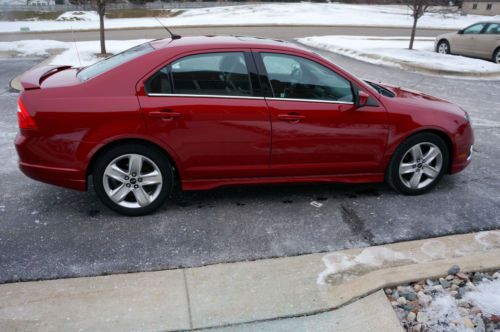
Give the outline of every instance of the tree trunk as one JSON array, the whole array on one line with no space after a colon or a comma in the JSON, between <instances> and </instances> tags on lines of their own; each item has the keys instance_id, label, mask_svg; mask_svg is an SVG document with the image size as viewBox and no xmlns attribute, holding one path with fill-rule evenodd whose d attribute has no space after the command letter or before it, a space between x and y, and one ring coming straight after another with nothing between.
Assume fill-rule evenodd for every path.
<instances>
[{"instance_id":1,"label":"tree trunk","mask_svg":"<svg viewBox=\"0 0 500 332\"><path fill-rule=\"evenodd\" d=\"M418 19L417 16L414 16L413 24L411 34L409 46L409 49L412 50L413 48L414 41L416 32L416 28Z\"/></svg>"},{"instance_id":2,"label":"tree trunk","mask_svg":"<svg viewBox=\"0 0 500 332\"><path fill-rule=\"evenodd\" d=\"M105 39L104 21L105 11L105 4L104 0L97 0L99 1L98 6L98 11L100 22L100 42L101 54L104 55L106 54Z\"/></svg>"}]
</instances>

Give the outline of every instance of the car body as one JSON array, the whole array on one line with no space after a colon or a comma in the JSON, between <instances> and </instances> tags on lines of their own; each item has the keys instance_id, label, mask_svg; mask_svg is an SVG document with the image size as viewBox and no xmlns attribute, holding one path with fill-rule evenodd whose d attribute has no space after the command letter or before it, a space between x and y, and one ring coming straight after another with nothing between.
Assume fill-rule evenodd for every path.
<instances>
[{"instance_id":1,"label":"car body","mask_svg":"<svg viewBox=\"0 0 500 332\"><path fill-rule=\"evenodd\" d=\"M436 37L435 44L435 51L441 53L448 53L491 60L496 63L500 63L500 21L487 21L473 24L457 32L443 34Z\"/></svg>"},{"instance_id":2,"label":"car body","mask_svg":"<svg viewBox=\"0 0 500 332\"><path fill-rule=\"evenodd\" d=\"M141 179L131 175L133 160L137 155L150 167L149 172L168 178L169 194L173 187L170 182L178 181L182 190L201 190L230 185L277 183L344 182L348 183L383 182L398 151L414 137L431 135L430 146L439 146L442 155L439 173L457 173L470 163L473 141L473 132L466 112L454 104L416 91L361 80L315 53L288 42L246 37L217 36L156 40L139 46L88 68L72 68L68 66L40 67L24 74L20 79L24 89L20 94L18 114L21 129L15 140L21 170L32 179L82 191L87 189L89 176L94 175L94 185L109 193L117 191L106 186L107 180L95 179L97 174L104 178L107 172L125 167L127 185L133 189ZM138 202L120 208L107 201L107 205L121 213L137 215L147 213L153 209L141 209ZM431 187L400 188L396 190L409 194L423 193ZM120 166L120 156L125 156L125 166Z\"/></svg>"}]
</instances>

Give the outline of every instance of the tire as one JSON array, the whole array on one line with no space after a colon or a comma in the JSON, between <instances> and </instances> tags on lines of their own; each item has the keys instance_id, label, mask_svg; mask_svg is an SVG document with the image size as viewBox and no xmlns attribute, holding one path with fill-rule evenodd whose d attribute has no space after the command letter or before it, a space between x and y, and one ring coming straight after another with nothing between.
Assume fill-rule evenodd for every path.
<instances>
[{"instance_id":1,"label":"tire","mask_svg":"<svg viewBox=\"0 0 500 332\"><path fill-rule=\"evenodd\" d=\"M450 54L451 52L450 46L449 42L445 40L440 40L438 44L436 50L437 53L446 54Z\"/></svg>"},{"instance_id":2,"label":"tire","mask_svg":"<svg viewBox=\"0 0 500 332\"><path fill-rule=\"evenodd\" d=\"M139 216L148 214L159 208L172 193L174 178L172 166L163 152L155 148L135 143L116 146L103 153L96 161L93 174L93 182L96 193L102 202L111 209L121 214L129 216Z\"/></svg>"},{"instance_id":3,"label":"tire","mask_svg":"<svg viewBox=\"0 0 500 332\"><path fill-rule=\"evenodd\" d=\"M495 63L500 64L500 48L496 49L494 53L493 52L492 61Z\"/></svg>"},{"instance_id":4,"label":"tire","mask_svg":"<svg viewBox=\"0 0 500 332\"><path fill-rule=\"evenodd\" d=\"M400 193L407 195L419 195L428 192L437 185L447 170L449 163L450 153L446 144L438 135L430 133L421 133L410 137L403 142L396 150L392 157L386 172L386 181L393 189Z\"/></svg>"}]
</instances>

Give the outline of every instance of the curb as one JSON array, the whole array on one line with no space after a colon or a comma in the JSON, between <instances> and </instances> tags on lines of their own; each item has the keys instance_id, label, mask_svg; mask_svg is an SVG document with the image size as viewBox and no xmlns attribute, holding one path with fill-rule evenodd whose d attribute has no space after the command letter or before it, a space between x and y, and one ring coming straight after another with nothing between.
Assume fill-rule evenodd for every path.
<instances>
[{"instance_id":1,"label":"curb","mask_svg":"<svg viewBox=\"0 0 500 332\"><path fill-rule=\"evenodd\" d=\"M0 330L5 328L71 330L77 329L100 330L176 330L226 328L232 329L247 326L260 326L265 323L310 317L310 319L338 310L347 311L360 301L384 288L428 278L445 276L450 265L459 265L463 272L496 270L500 268L500 231L484 232L397 243L366 248L351 249L328 253L205 266L205 267L82 278L16 283L0 285Z\"/></svg>"}]
</instances>

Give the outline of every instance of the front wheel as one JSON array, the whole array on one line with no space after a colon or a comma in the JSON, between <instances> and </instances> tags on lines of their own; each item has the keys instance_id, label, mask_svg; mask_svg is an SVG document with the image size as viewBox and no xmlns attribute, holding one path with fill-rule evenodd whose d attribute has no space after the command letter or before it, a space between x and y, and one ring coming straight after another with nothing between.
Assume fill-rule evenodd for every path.
<instances>
[{"instance_id":1,"label":"front wheel","mask_svg":"<svg viewBox=\"0 0 500 332\"><path fill-rule=\"evenodd\" d=\"M449 43L445 40L443 40L439 42L437 46L437 52L441 54L450 54L450 47Z\"/></svg>"},{"instance_id":2,"label":"front wheel","mask_svg":"<svg viewBox=\"0 0 500 332\"><path fill-rule=\"evenodd\" d=\"M436 135L431 133L422 133L409 138L398 147L392 158L387 171L386 179L390 186L399 192L408 195L418 195L427 192L437 185L448 168L449 158L449 151L443 139Z\"/></svg>"},{"instance_id":3,"label":"front wheel","mask_svg":"<svg viewBox=\"0 0 500 332\"><path fill-rule=\"evenodd\" d=\"M161 206L172 191L173 177L171 165L163 153L157 149L139 144L127 144L112 148L99 157L95 165L93 176L94 189L103 203L113 210L124 215L135 216L144 215L152 212Z\"/></svg>"}]
</instances>

